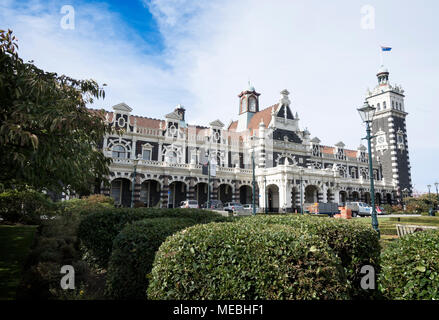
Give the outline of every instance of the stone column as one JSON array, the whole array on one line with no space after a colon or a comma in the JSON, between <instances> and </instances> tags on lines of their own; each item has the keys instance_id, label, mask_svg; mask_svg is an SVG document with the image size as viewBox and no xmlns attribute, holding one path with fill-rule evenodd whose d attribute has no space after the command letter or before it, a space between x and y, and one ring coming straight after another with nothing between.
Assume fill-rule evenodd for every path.
<instances>
[{"instance_id":1,"label":"stone column","mask_svg":"<svg viewBox=\"0 0 439 320\"><path fill-rule=\"evenodd\" d=\"M161 207L163 208L167 208L168 206L168 193L169 187L168 180L168 176L164 176L163 178L163 182L162 187L160 192L161 194L160 198L161 200Z\"/></svg>"}]
</instances>

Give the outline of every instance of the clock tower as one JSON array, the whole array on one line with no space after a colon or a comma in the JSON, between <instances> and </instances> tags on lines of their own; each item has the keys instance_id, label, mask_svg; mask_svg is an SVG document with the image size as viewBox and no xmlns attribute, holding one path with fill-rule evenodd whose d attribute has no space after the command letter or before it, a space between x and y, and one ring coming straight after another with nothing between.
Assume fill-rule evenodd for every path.
<instances>
[{"instance_id":1,"label":"clock tower","mask_svg":"<svg viewBox=\"0 0 439 320\"><path fill-rule=\"evenodd\" d=\"M260 93L257 93L254 87L249 84L248 89L243 91L238 95L239 99L239 116L237 128L237 131L243 131L247 130L249 122L255 113L259 112L259 99Z\"/></svg>"},{"instance_id":2,"label":"clock tower","mask_svg":"<svg viewBox=\"0 0 439 320\"><path fill-rule=\"evenodd\" d=\"M411 172L408 149L406 122L406 116L409 114L405 111L404 96L404 91L401 86L389 84L389 70L382 65L377 74L378 84L372 91L368 90L366 94L366 101L372 106L376 108L375 116L372 123L372 152L373 158L379 162L382 168L383 177L386 183L392 183L397 190L398 200L402 199L402 193L407 192L408 196L412 194Z\"/></svg>"}]
</instances>

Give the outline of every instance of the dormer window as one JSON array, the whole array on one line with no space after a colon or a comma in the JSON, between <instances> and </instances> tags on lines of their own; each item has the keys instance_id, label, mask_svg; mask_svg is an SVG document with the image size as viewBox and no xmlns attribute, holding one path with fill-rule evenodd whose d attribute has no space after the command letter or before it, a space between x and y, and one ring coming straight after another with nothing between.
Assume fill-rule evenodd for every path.
<instances>
[{"instance_id":1,"label":"dormer window","mask_svg":"<svg viewBox=\"0 0 439 320\"><path fill-rule=\"evenodd\" d=\"M346 157L344 153L344 149L340 148L337 150L336 157L337 159L344 160L346 159Z\"/></svg>"}]
</instances>

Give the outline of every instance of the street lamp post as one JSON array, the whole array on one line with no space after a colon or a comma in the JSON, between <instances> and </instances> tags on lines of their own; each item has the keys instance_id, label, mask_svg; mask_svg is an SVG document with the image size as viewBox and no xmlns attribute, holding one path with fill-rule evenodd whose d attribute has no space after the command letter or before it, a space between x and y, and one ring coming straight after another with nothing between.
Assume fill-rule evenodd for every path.
<instances>
[{"instance_id":1,"label":"street lamp post","mask_svg":"<svg viewBox=\"0 0 439 320\"><path fill-rule=\"evenodd\" d=\"M303 199L303 177L304 169L300 169L300 189L301 205L301 214L302 216L304 212L303 207L304 206Z\"/></svg>"},{"instance_id":2,"label":"street lamp post","mask_svg":"<svg viewBox=\"0 0 439 320\"><path fill-rule=\"evenodd\" d=\"M371 125L375 112L375 108L370 106L366 100L363 107L357 109L359 113L361 118L366 125L366 130L367 134L366 139L368 143L368 153L369 165L370 187L371 196L372 212L372 226L374 230L378 232L378 237L380 237L380 233L377 216L375 204L375 200L374 179L372 162L371 143L372 138L371 133Z\"/></svg>"},{"instance_id":3,"label":"street lamp post","mask_svg":"<svg viewBox=\"0 0 439 320\"><path fill-rule=\"evenodd\" d=\"M255 183L256 185L255 176L255 163L254 152L254 148L252 151L252 180L253 178L252 184L253 188L252 193L253 193L252 198L252 214L255 215L256 215L255 198Z\"/></svg>"},{"instance_id":4,"label":"street lamp post","mask_svg":"<svg viewBox=\"0 0 439 320\"><path fill-rule=\"evenodd\" d=\"M211 170L210 165L210 148L207 153L208 161L207 163L208 167L208 186L207 203L207 208L205 209L210 209L211 205L210 204L210 183L211 181L210 168Z\"/></svg>"},{"instance_id":5,"label":"street lamp post","mask_svg":"<svg viewBox=\"0 0 439 320\"><path fill-rule=\"evenodd\" d=\"M135 186L136 174L136 170L139 159L140 158L135 158L137 159L133 159L134 166L134 170L132 184L131 204L131 208L134 208L134 192Z\"/></svg>"},{"instance_id":6,"label":"street lamp post","mask_svg":"<svg viewBox=\"0 0 439 320\"><path fill-rule=\"evenodd\" d=\"M267 203L267 197L266 182L266 174L264 171L264 186L265 200L264 198L265 202L264 200L265 210L265 214L269 213L268 212Z\"/></svg>"},{"instance_id":7,"label":"street lamp post","mask_svg":"<svg viewBox=\"0 0 439 320\"><path fill-rule=\"evenodd\" d=\"M437 182L435 182L435 186L437 195L437 209L439 209L439 193L438 189L439 187L439 183Z\"/></svg>"},{"instance_id":8,"label":"street lamp post","mask_svg":"<svg viewBox=\"0 0 439 320\"><path fill-rule=\"evenodd\" d=\"M431 185L427 185L428 189L428 199L430 206L429 212L429 216L433 216L432 200L431 202L430 198L431 200L431 192L430 194Z\"/></svg>"}]
</instances>

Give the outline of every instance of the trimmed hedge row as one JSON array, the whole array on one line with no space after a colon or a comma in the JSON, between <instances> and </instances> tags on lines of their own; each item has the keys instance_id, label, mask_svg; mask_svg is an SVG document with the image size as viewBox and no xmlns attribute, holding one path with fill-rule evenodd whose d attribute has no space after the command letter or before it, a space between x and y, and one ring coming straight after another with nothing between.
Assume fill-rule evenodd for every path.
<instances>
[{"instance_id":1,"label":"trimmed hedge row","mask_svg":"<svg viewBox=\"0 0 439 320\"><path fill-rule=\"evenodd\" d=\"M185 228L197 224L194 220L186 218L153 218L139 221L129 224L118 234L113 243L112 253L107 274L107 278L106 295L113 299L145 299L148 285L147 275L151 272L152 266L156 252L162 243L169 236Z\"/></svg>"},{"instance_id":2,"label":"trimmed hedge row","mask_svg":"<svg viewBox=\"0 0 439 320\"><path fill-rule=\"evenodd\" d=\"M172 217L177 218L189 218L193 220L197 223L207 223L213 221L221 222L225 221L229 221L229 219L211 211L195 209L171 209L149 208L137 208L133 209L129 208L123 209L115 208L109 209L100 209L92 212L82 219L78 228L78 237L80 240L87 258L91 260L102 268L107 268L112 249L113 241L126 224L132 222L150 218Z\"/></svg>"},{"instance_id":3,"label":"trimmed hedge row","mask_svg":"<svg viewBox=\"0 0 439 320\"><path fill-rule=\"evenodd\" d=\"M234 223L212 223L190 227L170 237L162 244L157 252L147 294L149 299L173 299L180 300L219 299L223 300L266 299L349 299L347 283L340 260L329 246L313 235L307 235L299 230L287 226L277 225L261 225L236 222Z\"/></svg>"},{"instance_id":4,"label":"trimmed hedge row","mask_svg":"<svg viewBox=\"0 0 439 320\"><path fill-rule=\"evenodd\" d=\"M405 236L391 243L383 250L382 257L382 269L379 278L379 288L385 298L395 300L417 300L422 299L435 300L439 300L439 232L432 230L419 232Z\"/></svg>"},{"instance_id":5,"label":"trimmed hedge row","mask_svg":"<svg viewBox=\"0 0 439 320\"><path fill-rule=\"evenodd\" d=\"M287 216L260 216L244 218L240 222L244 224L258 225L265 224L278 224L290 226L306 234L312 234L318 236L319 241L327 243L334 251L341 260L343 266L351 289L350 293L353 298L367 298L376 297L377 292L372 290L363 290L360 285L361 277L363 276L360 272L362 266L367 265L372 265L378 275L380 267L380 246L377 234L372 228L356 222L339 219L319 218L313 216L289 215Z\"/></svg>"}]
</instances>

